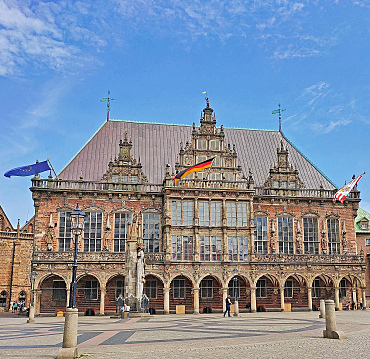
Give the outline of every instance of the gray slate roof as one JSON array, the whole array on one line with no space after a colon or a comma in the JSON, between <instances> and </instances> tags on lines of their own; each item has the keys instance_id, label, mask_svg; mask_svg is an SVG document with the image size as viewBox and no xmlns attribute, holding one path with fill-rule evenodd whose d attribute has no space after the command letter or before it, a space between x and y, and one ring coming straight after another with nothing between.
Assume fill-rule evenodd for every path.
<instances>
[{"instance_id":1,"label":"gray slate roof","mask_svg":"<svg viewBox=\"0 0 370 359\"><path fill-rule=\"evenodd\" d=\"M140 158L144 173L148 178L149 183L161 184L164 177L166 164L170 163L173 169L179 152L181 142L185 145L186 141L191 141L192 126L133 122L110 120L109 122L105 122L80 151L60 173L59 178L66 180L78 180L82 172L85 181L99 181L107 170L109 161L119 153L119 140L124 138L125 131L128 135L128 138L132 138L132 154L136 160ZM275 131L240 129L224 128L226 143L235 144L244 174L248 175L248 168L252 170L256 186L262 186L267 178L271 166L277 163L277 150L282 139L289 152L289 162L297 169L305 187L310 189L319 188L321 183L325 189L335 189L334 185L285 138L282 133Z\"/></svg>"}]
</instances>

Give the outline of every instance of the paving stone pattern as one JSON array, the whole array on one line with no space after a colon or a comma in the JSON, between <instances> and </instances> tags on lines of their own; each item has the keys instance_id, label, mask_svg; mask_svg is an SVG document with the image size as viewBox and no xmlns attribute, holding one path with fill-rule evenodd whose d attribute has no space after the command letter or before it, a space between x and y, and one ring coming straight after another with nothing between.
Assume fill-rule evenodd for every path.
<instances>
[{"instance_id":1,"label":"paving stone pattern","mask_svg":"<svg viewBox=\"0 0 370 359\"><path fill-rule=\"evenodd\" d=\"M122 320L103 317L79 317L78 342L80 358L107 359L129 358L133 359L200 358L204 359L245 358L306 358L322 358L370 358L370 311L337 311L337 329L344 331L348 338L344 340L331 340L322 338L322 332L325 327L325 320L318 318L318 312L270 313L243 314L239 317L224 318L221 314L181 315L156 316L150 319L131 318ZM35 324L27 324L25 318L7 314L0 314L0 358L27 358L32 359L55 358L62 342L64 322L64 318L36 318Z\"/></svg>"}]
</instances>

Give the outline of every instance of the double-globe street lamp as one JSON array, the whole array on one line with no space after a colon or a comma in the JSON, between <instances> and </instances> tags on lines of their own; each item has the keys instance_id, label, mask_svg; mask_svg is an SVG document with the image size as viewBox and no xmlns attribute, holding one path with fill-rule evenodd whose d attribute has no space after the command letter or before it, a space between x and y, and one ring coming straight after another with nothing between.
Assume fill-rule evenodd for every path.
<instances>
[{"instance_id":1,"label":"double-globe street lamp","mask_svg":"<svg viewBox=\"0 0 370 359\"><path fill-rule=\"evenodd\" d=\"M234 316L239 316L239 312L238 297L238 279L237 277L238 273L238 269L236 268L235 267L233 271L234 275L234 279L233 277L234 283L234 292L235 296L234 309Z\"/></svg>"},{"instance_id":2,"label":"double-globe street lamp","mask_svg":"<svg viewBox=\"0 0 370 359\"><path fill-rule=\"evenodd\" d=\"M70 214L71 226L71 233L75 236L74 241L74 260L72 268L72 279L70 287L70 291L69 304L65 313L65 322L62 347L58 353L57 359L64 359L77 357L77 338L78 316L78 310L76 307L77 276L77 266L78 244L78 237L82 234L84 226L84 220L85 214L82 212L77 204L75 210Z\"/></svg>"},{"instance_id":3,"label":"double-globe street lamp","mask_svg":"<svg viewBox=\"0 0 370 359\"><path fill-rule=\"evenodd\" d=\"M35 291L35 283L37 275L37 272L35 271L34 270L31 274L31 288L32 294L30 306L29 311L29 317L27 321L27 323L34 323L35 319L34 321L35 307L34 308Z\"/></svg>"}]
</instances>

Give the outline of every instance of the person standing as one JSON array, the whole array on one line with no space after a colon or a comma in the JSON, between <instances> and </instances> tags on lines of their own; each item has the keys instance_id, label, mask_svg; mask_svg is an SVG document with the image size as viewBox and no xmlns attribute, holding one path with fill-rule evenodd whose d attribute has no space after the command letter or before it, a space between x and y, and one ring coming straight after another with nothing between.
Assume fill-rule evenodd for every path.
<instances>
[{"instance_id":1,"label":"person standing","mask_svg":"<svg viewBox=\"0 0 370 359\"><path fill-rule=\"evenodd\" d=\"M228 317L232 316L230 314L230 309L231 303L230 296L227 296L226 301L225 299L226 305L226 309L224 313L224 318L226 314L227 313L228 313Z\"/></svg>"}]
</instances>

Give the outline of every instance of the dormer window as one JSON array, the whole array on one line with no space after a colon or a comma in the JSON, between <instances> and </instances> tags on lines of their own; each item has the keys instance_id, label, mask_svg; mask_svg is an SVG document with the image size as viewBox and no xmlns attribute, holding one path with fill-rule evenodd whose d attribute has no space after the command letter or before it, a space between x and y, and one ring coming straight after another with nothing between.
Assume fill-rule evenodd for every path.
<instances>
[{"instance_id":1,"label":"dormer window","mask_svg":"<svg viewBox=\"0 0 370 359\"><path fill-rule=\"evenodd\" d=\"M361 229L366 230L368 229L368 224L366 223L362 223L361 225Z\"/></svg>"}]
</instances>

